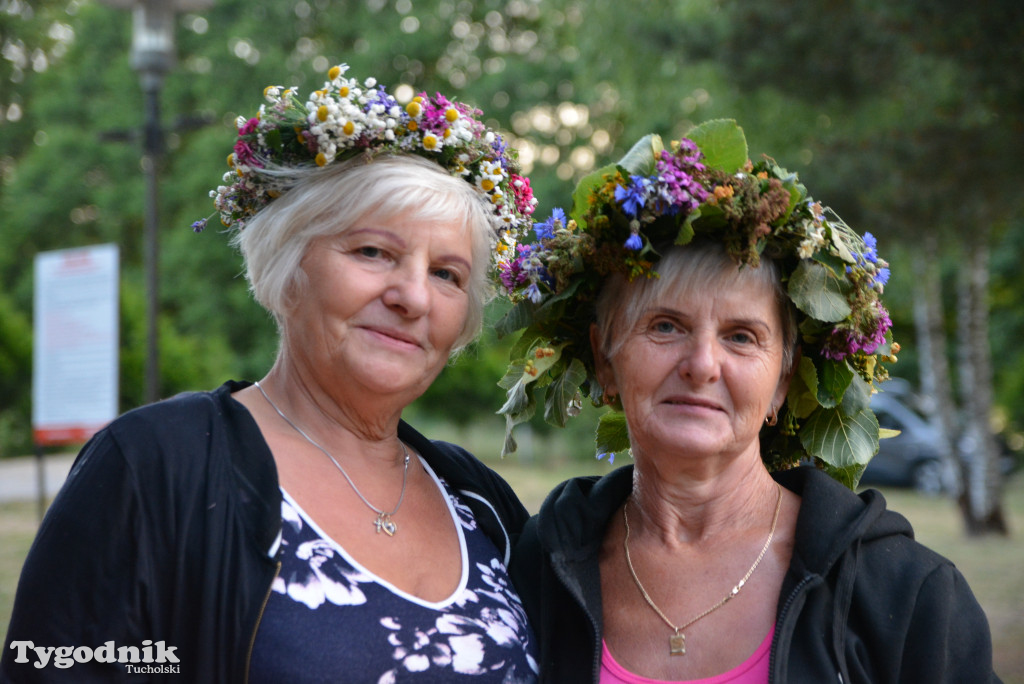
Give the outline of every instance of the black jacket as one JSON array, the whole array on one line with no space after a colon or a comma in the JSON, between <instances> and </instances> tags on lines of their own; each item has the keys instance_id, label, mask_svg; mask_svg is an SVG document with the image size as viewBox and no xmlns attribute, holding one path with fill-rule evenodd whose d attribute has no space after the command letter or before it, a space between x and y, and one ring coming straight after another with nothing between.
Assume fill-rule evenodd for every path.
<instances>
[{"instance_id":1,"label":"black jacket","mask_svg":"<svg viewBox=\"0 0 1024 684\"><path fill-rule=\"evenodd\" d=\"M191 393L128 412L96 435L82 450L44 520L23 568L0 666L0 682L36 682L153 681L225 683L246 681L251 644L279 562L270 554L281 530L281 497L273 458L251 414L229 395L248 384L230 382L212 392ZM462 493L481 527L506 557L528 514L505 481L467 452L451 444L430 441L402 422L398 435L420 453L440 477ZM122 667L94 662L35 668L36 654L27 650L29 663L18 663L11 642L27 640L38 647L85 646L95 649L112 640L115 646L142 646L145 640L175 648L178 671L165 674L127 675Z\"/></svg>"},{"instance_id":2,"label":"black jacket","mask_svg":"<svg viewBox=\"0 0 1024 684\"><path fill-rule=\"evenodd\" d=\"M883 496L872 489L857 496L815 468L804 467L775 475L778 482L802 497L792 560L782 587L770 660L771 683L841 682L845 684L889 682L968 683L999 682L992 670L991 640L987 621L961 573L947 560L914 541L910 524L900 515L886 510ZM608 522L632 488L632 465L601 477L574 478L557 487L526 526L513 555L511 572L540 644L541 681L562 684L598 682L601 652L602 616L598 556Z\"/></svg>"}]
</instances>

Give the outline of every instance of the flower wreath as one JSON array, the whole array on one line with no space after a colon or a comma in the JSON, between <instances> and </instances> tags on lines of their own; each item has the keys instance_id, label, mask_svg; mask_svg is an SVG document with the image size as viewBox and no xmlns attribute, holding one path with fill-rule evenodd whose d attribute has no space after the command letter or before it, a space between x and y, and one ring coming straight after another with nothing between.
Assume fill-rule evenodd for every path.
<instances>
[{"instance_id":1,"label":"flower wreath","mask_svg":"<svg viewBox=\"0 0 1024 684\"><path fill-rule=\"evenodd\" d=\"M385 154L414 154L434 161L454 175L464 178L478 189L494 228L495 261L513 257L515 241L532 223L529 217L537 206L527 176L521 175L515 150L507 146L502 137L479 120L482 112L465 104L453 101L438 93L431 97L421 92L404 107L371 77L363 83L345 76L349 66L343 64L330 69L327 82L303 103L295 89L269 85L263 92L268 104L261 105L256 117L237 119L238 139L227 159L230 169L223 177L224 184L210 193L223 226L240 230L264 207L289 189L290 181L283 169L307 166L322 166L361 155L368 159ZM196 233L206 228L208 218L193 223Z\"/></svg>"},{"instance_id":2,"label":"flower wreath","mask_svg":"<svg viewBox=\"0 0 1024 684\"><path fill-rule=\"evenodd\" d=\"M613 410L602 414L597 430L597 457L629 450L628 428L618 400L606 398L596 377L589 337L596 297L607 278L618 271L630 279L654 276L659 246L688 244L695 236L722 241L739 267L757 267L762 254L779 262L785 288L797 314L799 355L787 397L776 424L763 427L761 438L762 457L770 470L783 469L810 458L852 489L884 435L869 405L870 396L889 375L880 362L894 362L899 349L890 336L891 321L879 298L890 274L887 263L878 257L873 235L858 235L833 213L811 199L796 177L768 158L752 165L742 129L733 120L714 120L696 127L667 151L658 136L648 135L621 160L584 178L574 191L571 217L557 209L549 220L535 225L536 242L516 246L516 257L500 265L498 279L515 304L497 325L499 335L524 330L511 351L510 368L499 384L507 390L507 402L498 412L506 416L505 454L517 448L511 430L534 415L537 401L531 387L545 387L545 419L558 427L580 410L584 395L596 406L608 403Z\"/></svg>"}]
</instances>

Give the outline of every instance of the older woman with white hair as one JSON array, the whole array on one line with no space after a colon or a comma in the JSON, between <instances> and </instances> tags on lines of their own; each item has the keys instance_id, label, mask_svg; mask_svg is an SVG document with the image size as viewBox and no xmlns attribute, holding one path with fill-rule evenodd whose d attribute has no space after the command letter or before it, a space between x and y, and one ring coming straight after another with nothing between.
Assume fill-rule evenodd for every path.
<instances>
[{"instance_id":1,"label":"older woman with white hair","mask_svg":"<svg viewBox=\"0 0 1024 684\"><path fill-rule=\"evenodd\" d=\"M6 647L2 673L10 681L126 681L139 679L220 682L531 682L537 677L532 632L506 571L511 546L528 514L501 478L458 446L429 440L400 419L403 409L426 390L451 357L480 330L492 255L500 264L526 226L534 205L528 182L499 136L479 122L477 111L439 95L418 97L403 107L372 81L358 83L336 66L324 87L303 101L292 91L270 87L258 117L241 121L229 174L214 194L221 221L234 230L254 297L274 316L281 337L277 359L263 380L183 395L127 413L98 434L83 450L38 535L24 567L7 643L95 649L67 667L43 664ZM112 644L114 658L99 657L103 644ZM150 654L141 661L123 647Z\"/></svg>"},{"instance_id":2,"label":"older woman with white hair","mask_svg":"<svg viewBox=\"0 0 1024 684\"><path fill-rule=\"evenodd\" d=\"M795 177L768 159L750 164L745 139L735 121L705 123L668 150L648 137L618 165L598 171L578 188L572 221L561 215L537 228L539 239L502 270L502 282L520 301L507 320L525 328L508 378L509 401L503 409L512 425L529 413L533 383L548 386L548 415L561 420L585 397L616 409L604 414L598 433L598 452L629 451L633 462L602 477L580 477L558 485L524 529L510 569L537 635L544 683L641 684L696 681L702 684L996 682L987 620L965 580L952 563L914 541L912 527L875 491L851 492L882 436L868 400L897 352L881 297L889 272L870 233L862 237L810 198Z\"/></svg>"}]
</instances>

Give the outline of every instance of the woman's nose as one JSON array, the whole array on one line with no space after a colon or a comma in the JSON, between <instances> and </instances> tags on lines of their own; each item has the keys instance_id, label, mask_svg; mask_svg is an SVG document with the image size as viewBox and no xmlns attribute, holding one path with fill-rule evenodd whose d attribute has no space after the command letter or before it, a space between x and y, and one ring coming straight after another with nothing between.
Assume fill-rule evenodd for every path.
<instances>
[{"instance_id":1,"label":"woman's nose","mask_svg":"<svg viewBox=\"0 0 1024 684\"><path fill-rule=\"evenodd\" d=\"M716 381L720 376L721 371L719 354L720 350L715 337L707 334L694 334L683 347L682 355L679 365L679 374L693 382L706 383Z\"/></svg>"},{"instance_id":2,"label":"woman's nose","mask_svg":"<svg viewBox=\"0 0 1024 684\"><path fill-rule=\"evenodd\" d=\"M402 268L396 269L383 295L383 301L390 308L397 311L406 317L413 318L424 315L429 309L430 301L429 278L426 268L411 264Z\"/></svg>"}]
</instances>

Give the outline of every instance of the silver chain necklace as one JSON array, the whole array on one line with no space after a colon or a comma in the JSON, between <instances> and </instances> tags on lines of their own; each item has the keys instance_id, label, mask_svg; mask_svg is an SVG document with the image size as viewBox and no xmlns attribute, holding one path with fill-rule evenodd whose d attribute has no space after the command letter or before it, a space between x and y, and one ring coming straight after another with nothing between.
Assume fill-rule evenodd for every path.
<instances>
[{"instance_id":1,"label":"silver chain necklace","mask_svg":"<svg viewBox=\"0 0 1024 684\"><path fill-rule=\"evenodd\" d=\"M325 454L341 473L356 494L364 504L377 514L374 523L377 533L383 532L388 536L394 536L397 530L397 524L391 519L398 511L402 504L406 490L410 456L405 444L400 440L404 456L403 482L399 500L395 507L390 513L373 506L358 489L350 477L338 461L323 447L314 440L288 417L281 410L271 399L257 380L254 384L266 400L279 416L312 445Z\"/></svg>"},{"instance_id":2,"label":"silver chain necklace","mask_svg":"<svg viewBox=\"0 0 1024 684\"><path fill-rule=\"evenodd\" d=\"M669 638L669 656L685 655L686 647L684 630L716 610L736 596L744 586L756 569L766 553L771 543L775 533L782 502L782 487L775 482L778 491L776 504L769 534L765 543L753 564L743 577L721 600L684 624L677 626L670 621L649 595L641 583L634 569L631 559L628 544L630 533L627 510L629 498L623 508L623 516L625 531L624 546L626 563L633 580L646 602L673 631Z\"/></svg>"}]
</instances>

